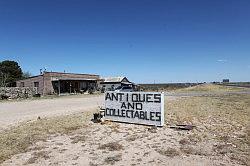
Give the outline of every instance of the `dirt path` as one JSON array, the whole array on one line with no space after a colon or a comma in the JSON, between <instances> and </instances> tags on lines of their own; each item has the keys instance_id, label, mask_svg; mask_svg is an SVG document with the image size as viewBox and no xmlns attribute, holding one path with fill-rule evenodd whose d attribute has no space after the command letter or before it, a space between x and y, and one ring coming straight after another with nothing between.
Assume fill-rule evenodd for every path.
<instances>
[{"instance_id":1,"label":"dirt path","mask_svg":"<svg viewBox=\"0 0 250 166\"><path fill-rule=\"evenodd\" d=\"M98 106L102 105L103 100L103 96L99 95L101 96L88 96L70 97L66 97L51 99L32 100L12 102L4 102L0 103L0 130L24 121L35 119L39 116L42 117L46 117L76 113L81 111L90 110L98 108Z\"/></svg>"}]
</instances>

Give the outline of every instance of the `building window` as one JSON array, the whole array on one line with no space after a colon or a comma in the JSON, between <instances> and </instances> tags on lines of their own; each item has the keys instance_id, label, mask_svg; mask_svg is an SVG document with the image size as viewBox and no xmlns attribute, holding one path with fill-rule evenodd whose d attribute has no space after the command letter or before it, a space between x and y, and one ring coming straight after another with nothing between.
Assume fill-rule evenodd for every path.
<instances>
[{"instance_id":1,"label":"building window","mask_svg":"<svg viewBox=\"0 0 250 166\"><path fill-rule=\"evenodd\" d=\"M21 82L20 85L20 87L24 87L24 82Z\"/></svg>"},{"instance_id":2,"label":"building window","mask_svg":"<svg viewBox=\"0 0 250 166\"><path fill-rule=\"evenodd\" d=\"M225 83L229 83L229 79L223 79L223 81L221 82Z\"/></svg>"},{"instance_id":3,"label":"building window","mask_svg":"<svg viewBox=\"0 0 250 166\"><path fill-rule=\"evenodd\" d=\"M34 87L39 87L39 82L34 82Z\"/></svg>"}]
</instances>

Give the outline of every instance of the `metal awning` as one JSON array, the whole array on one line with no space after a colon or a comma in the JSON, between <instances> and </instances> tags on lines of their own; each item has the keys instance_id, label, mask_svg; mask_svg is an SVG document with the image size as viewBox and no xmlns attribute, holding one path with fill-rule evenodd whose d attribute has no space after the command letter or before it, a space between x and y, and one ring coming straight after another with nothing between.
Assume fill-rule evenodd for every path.
<instances>
[{"instance_id":1,"label":"metal awning","mask_svg":"<svg viewBox=\"0 0 250 166\"><path fill-rule=\"evenodd\" d=\"M83 78L52 78L52 81L97 81L97 79L91 79L85 78L87 79Z\"/></svg>"},{"instance_id":2,"label":"metal awning","mask_svg":"<svg viewBox=\"0 0 250 166\"><path fill-rule=\"evenodd\" d=\"M132 84L134 83L128 82L121 82L121 84L133 85Z\"/></svg>"}]
</instances>

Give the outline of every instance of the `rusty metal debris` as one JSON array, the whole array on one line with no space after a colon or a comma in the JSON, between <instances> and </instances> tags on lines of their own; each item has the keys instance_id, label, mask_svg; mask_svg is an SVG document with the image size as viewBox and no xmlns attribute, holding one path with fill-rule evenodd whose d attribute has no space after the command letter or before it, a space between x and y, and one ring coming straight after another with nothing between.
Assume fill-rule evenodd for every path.
<instances>
[{"instance_id":1,"label":"rusty metal debris","mask_svg":"<svg viewBox=\"0 0 250 166\"><path fill-rule=\"evenodd\" d=\"M95 122L93 123L98 123L103 122L104 112L105 109L101 107L99 107L100 111L98 113L94 113L93 115L93 119L91 121Z\"/></svg>"},{"instance_id":2,"label":"rusty metal debris","mask_svg":"<svg viewBox=\"0 0 250 166\"><path fill-rule=\"evenodd\" d=\"M93 115L93 119L91 120L95 123L99 123L103 121L102 120L103 117L101 113L94 113Z\"/></svg>"},{"instance_id":3,"label":"rusty metal debris","mask_svg":"<svg viewBox=\"0 0 250 166\"><path fill-rule=\"evenodd\" d=\"M148 131L152 133L157 133L157 127L155 126L151 126L153 127L148 128Z\"/></svg>"},{"instance_id":4,"label":"rusty metal debris","mask_svg":"<svg viewBox=\"0 0 250 166\"><path fill-rule=\"evenodd\" d=\"M171 126L169 127L177 130L191 130L196 126L191 125L187 125L181 124L182 125Z\"/></svg>"}]
</instances>

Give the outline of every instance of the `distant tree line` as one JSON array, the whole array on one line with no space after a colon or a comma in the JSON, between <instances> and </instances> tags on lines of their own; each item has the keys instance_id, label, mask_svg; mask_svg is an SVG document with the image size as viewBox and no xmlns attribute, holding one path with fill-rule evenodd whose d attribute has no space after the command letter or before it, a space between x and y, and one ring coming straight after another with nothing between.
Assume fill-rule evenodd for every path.
<instances>
[{"instance_id":1,"label":"distant tree line","mask_svg":"<svg viewBox=\"0 0 250 166\"><path fill-rule=\"evenodd\" d=\"M0 63L0 87L9 87L16 86L15 80L16 81L22 79L23 79L27 78L31 76L31 73L27 72L23 72L21 68L17 62L16 61L6 60L1 62Z\"/></svg>"}]
</instances>

